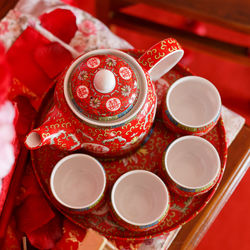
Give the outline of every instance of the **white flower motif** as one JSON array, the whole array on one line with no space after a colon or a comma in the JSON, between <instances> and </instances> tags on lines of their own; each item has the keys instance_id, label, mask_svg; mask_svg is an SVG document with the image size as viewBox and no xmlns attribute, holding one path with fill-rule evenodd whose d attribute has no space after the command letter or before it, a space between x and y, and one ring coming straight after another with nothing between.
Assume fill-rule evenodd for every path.
<instances>
[{"instance_id":1,"label":"white flower motif","mask_svg":"<svg viewBox=\"0 0 250 250\"><path fill-rule=\"evenodd\" d=\"M121 92L123 96L129 96L131 89L132 88L128 85L126 85L121 88Z\"/></svg>"},{"instance_id":2,"label":"white flower motif","mask_svg":"<svg viewBox=\"0 0 250 250\"><path fill-rule=\"evenodd\" d=\"M81 80L86 80L88 77L88 72L84 70L85 71L81 71L78 76L78 79Z\"/></svg>"},{"instance_id":3,"label":"white flower motif","mask_svg":"<svg viewBox=\"0 0 250 250\"><path fill-rule=\"evenodd\" d=\"M98 98L92 98L90 101L90 106L94 108L98 108L99 107L101 102L100 101Z\"/></svg>"},{"instance_id":4,"label":"white flower motif","mask_svg":"<svg viewBox=\"0 0 250 250\"><path fill-rule=\"evenodd\" d=\"M112 58L107 58L105 61L108 66L115 66L116 64L116 60Z\"/></svg>"}]
</instances>

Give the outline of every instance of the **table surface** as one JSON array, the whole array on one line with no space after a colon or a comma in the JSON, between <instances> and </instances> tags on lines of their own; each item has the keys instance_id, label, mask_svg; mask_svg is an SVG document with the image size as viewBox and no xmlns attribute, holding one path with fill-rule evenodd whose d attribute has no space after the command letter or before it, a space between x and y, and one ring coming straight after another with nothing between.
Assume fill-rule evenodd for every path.
<instances>
[{"instance_id":1,"label":"table surface","mask_svg":"<svg viewBox=\"0 0 250 250\"><path fill-rule=\"evenodd\" d=\"M197 245L224 205L244 175L247 170L249 165L250 151L250 128L245 125L240 132L229 148L228 156L228 160L225 172L221 183L217 191L212 199L203 211L194 219L190 222L183 226L171 245L169 249L193 249ZM0 19L7 13L9 9L13 8L17 0L5 1L5 0L0 2ZM243 14L241 20L235 16L235 20L243 23L249 21L250 14L245 18ZM184 9L186 1L179 0L175 2L179 2ZM247 1L240 1L239 4L244 10L244 3L247 5ZM209 1L211 4L217 2L214 0ZM230 0L229 3L235 2L238 0ZM215 15L219 10L217 9L213 14ZM159 2L165 2L163 1L159 0ZM171 1L165 1L166 3ZM192 2L198 2L197 0ZM248 11L250 10L249 6Z\"/></svg>"},{"instance_id":2,"label":"table surface","mask_svg":"<svg viewBox=\"0 0 250 250\"><path fill-rule=\"evenodd\" d=\"M112 4L125 6L131 4L140 3L144 3L152 6L157 7L178 13L184 16L202 21L213 23L219 25L241 32L246 33L250 33L250 1L248 0L201 0L203 1L197 0L188 1L184 0L124 0L117 2L116 4L114 0Z\"/></svg>"}]
</instances>

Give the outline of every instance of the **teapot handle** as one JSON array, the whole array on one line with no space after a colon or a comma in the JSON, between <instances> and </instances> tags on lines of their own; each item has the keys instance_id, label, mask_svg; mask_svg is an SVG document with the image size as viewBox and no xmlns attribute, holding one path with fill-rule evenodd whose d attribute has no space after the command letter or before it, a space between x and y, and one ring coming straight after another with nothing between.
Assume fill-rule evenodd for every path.
<instances>
[{"instance_id":1,"label":"teapot handle","mask_svg":"<svg viewBox=\"0 0 250 250\"><path fill-rule=\"evenodd\" d=\"M155 81L159 79L178 63L181 59L184 53L183 49L181 47L177 41L173 38L168 38L164 40L163 40L155 45L153 46L142 55L138 60L138 61L143 68L148 72L152 80Z\"/></svg>"}]
</instances>

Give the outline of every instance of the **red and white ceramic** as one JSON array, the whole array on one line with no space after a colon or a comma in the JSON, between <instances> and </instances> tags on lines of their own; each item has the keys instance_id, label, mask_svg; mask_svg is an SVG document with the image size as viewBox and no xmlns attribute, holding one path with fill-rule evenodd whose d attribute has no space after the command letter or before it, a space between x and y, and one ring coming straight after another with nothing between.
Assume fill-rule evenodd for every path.
<instances>
[{"instance_id":1,"label":"red and white ceramic","mask_svg":"<svg viewBox=\"0 0 250 250\"><path fill-rule=\"evenodd\" d=\"M30 149L36 149L45 145L51 145L61 149L72 151L82 148L93 154L101 156L115 156L127 153L136 148L148 134L153 123L156 109L156 94L151 78L154 80L158 79L173 67L180 60L183 55L183 51L178 43L175 39L170 38L162 41L155 45L147 51L137 60L128 54L121 51L110 49L104 49L92 51L81 56L74 61L58 80L54 96L55 104L48 113L44 123L40 127L35 129L27 136L25 144Z\"/></svg>"},{"instance_id":2,"label":"red and white ceramic","mask_svg":"<svg viewBox=\"0 0 250 250\"><path fill-rule=\"evenodd\" d=\"M155 174L149 171L141 170L134 170L126 173L119 177L112 187L111 197L112 215L117 222L126 228L133 231L146 231L157 227L166 217L170 207L170 196L167 188L164 182Z\"/></svg>"},{"instance_id":3,"label":"red and white ceramic","mask_svg":"<svg viewBox=\"0 0 250 250\"><path fill-rule=\"evenodd\" d=\"M66 207L74 212L89 212L95 208L103 199L106 186L106 174L104 169L100 162L87 154L77 154L72 154L65 157L58 161L52 171L50 178L50 186L51 192L54 197L62 206Z\"/></svg>"},{"instance_id":4,"label":"red and white ceramic","mask_svg":"<svg viewBox=\"0 0 250 250\"><path fill-rule=\"evenodd\" d=\"M220 168L221 164L219 155L216 149L210 142L203 138L196 136L182 136L171 143L168 147L166 151L163 156L163 163L162 165L168 186L171 190L179 195L184 196L193 196L200 195L208 191L215 185L219 178L221 169Z\"/></svg>"},{"instance_id":5,"label":"red and white ceramic","mask_svg":"<svg viewBox=\"0 0 250 250\"><path fill-rule=\"evenodd\" d=\"M204 78L196 76L188 76L180 79L173 83L169 88L163 101L162 114L165 125L176 133L185 134L197 135L199 136L203 135L210 131L215 125L220 117L221 111L221 100L219 92L216 88L211 82Z\"/></svg>"},{"instance_id":6,"label":"red and white ceramic","mask_svg":"<svg viewBox=\"0 0 250 250\"><path fill-rule=\"evenodd\" d=\"M66 156L71 154L72 152L60 150L49 145L31 151L31 155L32 163L35 175L42 189L47 197L55 207L59 210L70 220L82 228L92 228L108 238L111 239L136 243L161 235L166 234L186 223L196 216L206 205L213 196L219 184L224 172L226 162L227 150L224 125L220 117L215 127L202 137L209 141L215 147L219 154L221 163L220 174L218 181L209 191L201 195L190 197L181 196L169 190L171 203L170 208L166 217L160 224L154 228L146 231L136 231L129 230L117 223L113 218L110 203L110 196L111 188L117 179L123 174L129 171L143 169L156 174L166 183L162 174L162 158L167 146L179 136L166 128L161 119L161 104L168 85L185 76L191 75L190 71L178 65L177 65L155 83L157 98L157 111L156 118L150 131L142 146L136 151L131 154L121 157L107 160L102 157L98 159L104 167L106 173L108 185L107 191L104 198L103 204L93 210L85 215L74 213L68 208L62 208L51 194L49 182L52 169L59 160ZM46 119L48 111L54 105L53 94L53 88L44 99L35 124L37 127L44 123ZM127 53L136 58L140 57L144 51L140 50L128 50Z\"/></svg>"}]
</instances>

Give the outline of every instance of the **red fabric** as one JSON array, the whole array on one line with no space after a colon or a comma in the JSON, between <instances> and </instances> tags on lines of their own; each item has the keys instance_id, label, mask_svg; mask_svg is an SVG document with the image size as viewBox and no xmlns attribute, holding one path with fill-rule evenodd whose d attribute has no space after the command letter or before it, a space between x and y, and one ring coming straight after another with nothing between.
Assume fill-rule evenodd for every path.
<instances>
[{"instance_id":1,"label":"red fabric","mask_svg":"<svg viewBox=\"0 0 250 250\"><path fill-rule=\"evenodd\" d=\"M219 249L236 250L248 250L249 248L250 219L249 218L249 202L250 192L249 185L250 175L250 171L248 171L245 176L239 184L235 191L230 198L221 212L218 216L215 221L209 229L205 236L200 243L197 248L197 250L208 250L212 249L215 250Z\"/></svg>"},{"instance_id":2,"label":"red fabric","mask_svg":"<svg viewBox=\"0 0 250 250\"><path fill-rule=\"evenodd\" d=\"M7 61L6 54L4 46L0 42L0 107L4 104L7 99L8 92L11 85L11 75L10 68ZM8 191L12 176L13 176L15 163L11 166L9 166L9 173L1 180L0 199L0 215L1 215L3 208L8 192ZM8 138L11 140L7 142L5 137L4 141L2 137L2 146L4 146L8 144L12 146L14 149L14 157L18 155L18 150L19 150L18 146L17 141L14 133L14 138ZM13 122L14 126L15 126L18 115L18 112L15 105L15 117ZM8 127L12 127L12 123L8 124L8 123L4 125L7 125ZM3 231L1 227L0 228L0 235L2 235ZM5 124L0 124L1 126ZM0 122L3 123L5 122Z\"/></svg>"},{"instance_id":3,"label":"red fabric","mask_svg":"<svg viewBox=\"0 0 250 250\"><path fill-rule=\"evenodd\" d=\"M5 203L9 188L9 186L11 182L12 177L15 169L14 166L13 166L10 171L8 175L2 179L2 186L0 198L0 214L2 214L2 211ZM1 233L1 228L0 231Z\"/></svg>"},{"instance_id":4,"label":"red fabric","mask_svg":"<svg viewBox=\"0 0 250 250\"><path fill-rule=\"evenodd\" d=\"M63 220L63 222L64 234L63 234L61 239L57 242L55 248L54 246L54 250L69 249L78 249L79 245L79 244L84 238L86 232L77 226L73 223L66 219L67 220Z\"/></svg>"},{"instance_id":5,"label":"red fabric","mask_svg":"<svg viewBox=\"0 0 250 250\"><path fill-rule=\"evenodd\" d=\"M16 103L17 107L18 110L20 114L17 121L16 126L16 132L18 137L20 141L23 141L24 137L26 136L30 129L31 122L35 119L36 115L36 113L34 109L31 105L28 99L29 98L27 98L23 96L14 96L13 94L13 99L10 100L12 100Z\"/></svg>"},{"instance_id":6,"label":"red fabric","mask_svg":"<svg viewBox=\"0 0 250 250\"><path fill-rule=\"evenodd\" d=\"M16 161L12 168L11 172L3 179L0 200L0 211L5 215L0 217L0 236L1 240L4 237L6 226L12 214L12 208L14 207L15 199L18 189L22 175L24 167L27 162L27 154L29 153L17 144L19 146L16 150L15 155L16 153ZM35 114L34 110L29 103L25 97L18 96L20 97L14 99L10 99L15 102L17 109L21 115L19 115L16 124L16 135L19 140L22 141L24 137L30 129L30 125L31 121L35 118ZM15 178L11 179L13 175ZM7 199L5 201L6 195Z\"/></svg>"},{"instance_id":7,"label":"red fabric","mask_svg":"<svg viewBox=\"0 0 250 250\"><path fill-rule=\"evenodd\" d=\"M16 200L17 208L16 206L15 216L17 225L16 228L17 232L24 233L27 237L30 243L37 248L42 249L50 249L54 247L56 243L62 236L62 227L61 216L57 212L52 210L52 209L45 198L36 180L30 165L26 169L24 176L22 180L20 191L18 196ZM6 249L11 246L6 243Z\"/></svg>"},{"instance_id":8,"label":"red fabric","mask_svg":"<svg viewBox=\"0 0 250 250\"><path fill-rule=\"evenodd\" d=\"M35 60L33 51L39 46L46 45L51 42L44 37L38 32L29 26L18 38L13 45L9 50L7 54L8 61L11 66L12 72L15 77L19 80L29 89L34 92L37 96L41 96L50 84L51 80L40 68L37 64L36 60Z\"/></svg>"},{"instance_id":9,"label":"red fabric","mask_svg":"<svg viewBox=\"0 0 250 250\"><path fill-rule=\"evenodd\" d=\"M0 84L0 106L6 100L8 92L10 86L11 78L9 67L6 60L5 50L2 44L0 42Z\"/></svg>"},{"instance_id":10,"label":"red fabric","mask_svg":"<svg viewBox=\"0 0 250 250\"><path fill-rule=\"evenodd\" d=\"M21 231L26 233L30 233L43 226L48 223L51 219L53 219L55 215L54 213L48 204L44 199L43 195L31 195L25 199L21 205L17 209L16 213L17 217L18 227ZM30 186L29 188L35 188L31 186Z\"/></svg>"},{"instance_id":11,"label":"red fabric","mask_svg":"<svg viewBox=\"0 0 250 250\"><path fill-rule=\"evenodd\" d=\"M46 13L40 16L41 25L56 36L66 43L69 43L77 30L76 19L75 15L70 11L65 9L55 9L55 10L48 13Z\"/></svg>"},{"instance_id":12,"label":"red fabric","mask_svg":"<svg viewBox=\"0 0 250 250\"><path fill-rule=\"evenodd\" d=\"M65 67L67 65L72 61L72 57L70 53L56 42L52 42L49 44L43 44L36 47L34 51L34 59L35 59L37 63L46 74L49 78L53 78L59 74Z\"/></svg>"},{"instance_id":13,"label":"red fabric","mask_svg":"<svg viewBox=\"0 0 250 250\"><path fill-rule=\"evenodd\" d=\"M12 70L13 75L27 88L32 92L39 97L42 97L50 85L54 76L55 76L67 66L72 59L71 54L59 44L55 42L50 42L47 38L43 37L40 33L31 27L28 27L18 38L9 50L7 54L7 58Z\"/></svg>"},{"instance_id":14,"label":"red fabric","mask_svg":"<svg viewBox=\"0 0 250 250\"><path fill-rule=\"evenodd\" d=\"M39 102L55 77L59 74L72 59L71 55L57 43L51 42L42 36L33 28L29 27L19 37L7 53L7 57L13 73L15 77L13 83L9 96L12 100L16 100L21 114L17 124L17 131L19 135L19 139L23 141L31 120L35 118L34 111L30 109L30 105L28 99L38 108ZM62 219L58 212L52 209L43 194L37 182L30 165L28 165L22 179L22 181L16 201L15 217L17 225L9 224L4 244L4 249L19 245L22 234L26 235L30 243L34 246L40 249L61 249L69 247L73 249L77 249L85 234L85 230L78 227L71 223L66 219ZM126 247L126 243L120 242L119 244ZM62 233L62 222L64 226L64 230ZM13 237L12 241L9 237Z\"/></svg>"},{"instance_id":15,"label":"red fabric","mask_svg":"<svg viewBox=\"0 0 250 250\"><path fill-rule=\"evenodd\" d=\"M48 88L49 88L54 78L71 62L72 58L71 54L57 43L49 41L32 28L28 27L20 36L9 50L7 54L7 58L14 77L12 87L9 94L10 99L17 101L19 110L22 111L16 127L21 142L27 133L29 128L26 124L30 124L31 120L34 119L34 111L31 110L26 98L20 96L26 96L38 109L39 102ZM32 244L38 248L43 249L50 249L54 247L56 242L62 237L61 217L51 209L47 201L43 195L30 168L26 168L28 169L23 178L21 192L16 200L17 206L15 215L17 220L17 232L25 233ZM5 241L7 250L11 246ZM15 242L18 242L18 237Z\"/></svg>"},{"instance_id":16,"label":"red fabric","mask_svg":"<svg viewBox=\"0 0 250 250\"><path fill-rule=\"evenodd\" d=\"M33 246L39 249L50 249L55 248L56 244L57 241L61 239L62 235L62 227L60 218L57 216L51 220L46 224L38 229L26 234L29 240L29 241Z\"/></svg>"},{"instance_id":17,"label":"red fabric","mask_svg":"<svg viewBox=\"0 0 250 250\"><path fill-rule=\"evenodd\" d=\"M5 238L3 243L1 247L2 250L7 250L12 249L19 250L23 249L21 247L21 236L22 236L19 232L16 227L16 224L15 217L12 217L10 221L6 230Z\"/></svg>"}]
</instances>

